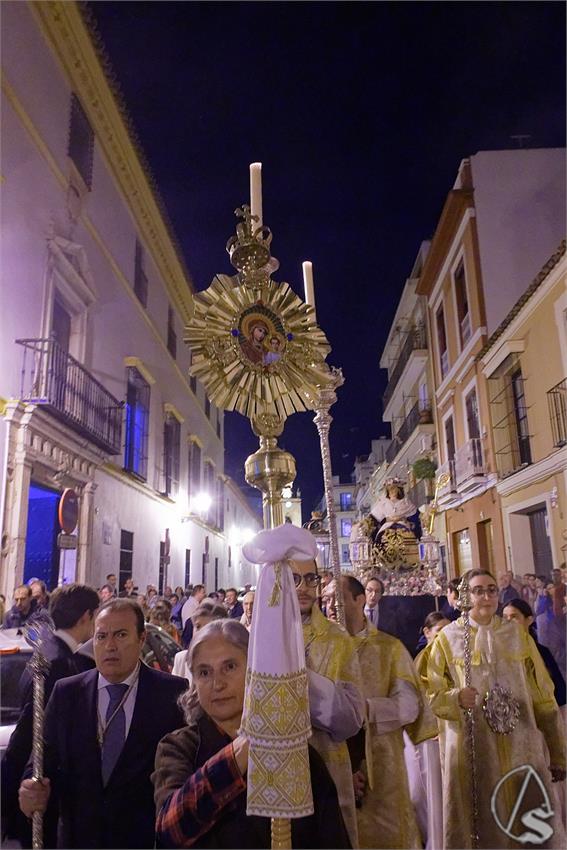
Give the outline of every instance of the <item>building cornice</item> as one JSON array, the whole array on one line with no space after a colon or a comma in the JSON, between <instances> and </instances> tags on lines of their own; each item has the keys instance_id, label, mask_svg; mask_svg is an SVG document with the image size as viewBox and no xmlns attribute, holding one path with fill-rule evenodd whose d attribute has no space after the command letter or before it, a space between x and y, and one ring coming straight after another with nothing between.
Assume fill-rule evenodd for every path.
<instances>
[{"instance_id":1,"label":"building cornice","mask_svg":"<svg viewBox=\"0 0 567 850\"><path fill-rule=\"evenodd\" d=\"M150 252L167 288L170 299L186 323L191 313L191 282L165 218L165 214L156 189L148 175L148 170L120 102L105 71L100 45L98 50L93 36L76 2L47 2L34 0L30 5L42 34L62 67L72 89L78 96L90 122L109 169L122 193L134 218L140 236Z\"/></svg>"},{"instance_id":2,"label":"building cornice","mask_svg":"<svg viewBox=\"0 0 567 850\"><path fill-rule=\"evenodd\" d=\"M469 189L453 189L449 193L445 202L429 251L425 260L416 291L421 295L430 295L433 289L457 229L466 210L474 207L473 191Z\"/></svg>"},{"instance_id":3,"label":"building cornice","mask_svg":"<svg viewBox=\"0 0 567 850\"><path fill-rule=\"evenodd\" d=\"M545 458L522 469L502 480L498 482L496 489L500 496L507 496L530 485L537 483L550 477L551 475L564 472L567 467L567 445L549 455Z\"/></svg>"}]
</instances>

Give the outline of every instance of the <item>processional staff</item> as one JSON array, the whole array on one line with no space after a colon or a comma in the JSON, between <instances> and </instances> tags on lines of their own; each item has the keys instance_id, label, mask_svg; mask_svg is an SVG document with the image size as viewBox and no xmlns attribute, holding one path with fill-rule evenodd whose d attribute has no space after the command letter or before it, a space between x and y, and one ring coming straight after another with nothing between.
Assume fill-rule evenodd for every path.
<instances>
[{"instance_id":1,"label":"processional staff","mask_svg":"<svg viewBox=\"0 0 567 850\"><path fill-rule=\"evenodd\" d=\"M477 767L475 740L475 720L473 708L464 709L467 732L467 739L471 787L471 846L473 850L479 846L478 807L478 790ZM464 656L465 688L472 688L472 668L471 627L469 613L472 607L468 582L465 575L459 585L459 595L456 605L462 612L464 624Z\"/></svg>"},{"instance_id":2,"label":"processional staff","mask_svg":"<svg viewBox=\"0 0 567 850\"><path fill-rule=\"evenodd\" d=\"M43 617L27 624L24 628L26 641L35 649L29 667L32 675L33 687L33 698L32 777L33 781L40 782L44 777L44 725L45 679L49 671L50 664L43 652L43 630L53 631L54 625L49 618ZM37 810L32 816L32 847L36 850L43 848L43 814Z\"/></svg>"},{"instance_id":3,"label":"processional staff","mask_svg":"<svg viewBox=\"0 0 567 850\"><path fill-rule=\"evenodd\" d=\"M229 411L235 410L248 418L260 442L259 449L245 461L246 482L262 491L265 529L284 524L282 490L293 482L295 475L295 459L277 445L277 438L282 434L286 418L293 413L309 410L320 412L321 391L339 384L324 359L331 350L323 331L317 326L314 308L300 300L288 284L272 281L271 274L280 265L270 252L272 233L262 222L261 163L251 165L251 208L246 205L234 212L240 220L227 246L231 262L238 272L237 278L217 273L208 289L194 296L193 311L186 330L185 340L192 349L191 375L202 381L209 399L220 408ZM289 817L300 816L291 814L281 817L275 807L272 816L272 847L291 848L291 831ZM335 570L339 570L338 555L335 559ZM273 777L275 790L278 777Z\"/></svg>"}]
</instances>

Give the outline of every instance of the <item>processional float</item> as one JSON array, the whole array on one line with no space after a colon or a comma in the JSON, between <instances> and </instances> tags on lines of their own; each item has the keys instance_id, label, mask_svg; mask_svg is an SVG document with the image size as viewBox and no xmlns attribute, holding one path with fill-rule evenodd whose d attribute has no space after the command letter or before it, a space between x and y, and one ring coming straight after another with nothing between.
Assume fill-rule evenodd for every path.
<instances>
[{"instance_id":1,"label":"processional float","mask_svg":"<svg viewBox=\"0 0 567 850\"><path fill-rule=\"evenodd\" d=\"M325 493L330 523L331 563L337 586L339 623L344 624L341 592L337 534L334 514L329 438L330 408L336 400L336 389L344 382L341 371L329 367L325 361L331 349L316 320L311 263L304 263L305 302L284 282L278 283L271 278L280 265L271 255L272 233L262 222L261 165L257 162L251 166L251 203L234 210L238 221L235 235L229 239L226 248L237 275L216 274L208 289L194 296L192 314L186 329L185 340L192 352L191 375L201 381L210 400L224 411L236 411L248 418L254 433L259 439L259 448L245 462L245 481L262 492L264 527L273 528L284 523L282 490L295 480L296 468L293 455L277 446L287 418L295 412L313 411L320 439ZM254 755L251 742L251 757L267 786L262 814L272 817L272 847L291 848L291 818L306 815L305 806L289 804L286 816L281 817L287 806L278 787L278 776L268 754L265 765L261 765L262 753ZM310 787L306 740L303 783ZM249 782L248 810L252 815L261 813L252 805ZM270 812L266 802L270 797L270 782L274 804ZM308 706L305 680L304 706ZM255 617L262 617L262 611L255 609ZM278 604L276 591L271 604Z\"/></svg>"}]
</instances>

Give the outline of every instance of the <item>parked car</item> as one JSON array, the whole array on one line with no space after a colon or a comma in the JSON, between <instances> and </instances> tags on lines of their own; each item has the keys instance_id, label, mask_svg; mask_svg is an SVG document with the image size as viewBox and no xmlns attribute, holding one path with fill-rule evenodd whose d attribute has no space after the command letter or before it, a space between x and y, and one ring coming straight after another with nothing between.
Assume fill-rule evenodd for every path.
<instances>
[{"instance_id":1,"label":"parked car","mask_svg":"<svg viewBox=\"0 0 567 850\"><path fill-rule=\"evenodd\" d=\"M0 758L5 750L20 713L20 692L19 685L22 674L32 655L33 649L26 641L20 629L2 629L0 633ZM142 647L141 658L149 667L171 673L175 655L182 648L164 629L146 622L146 639ZM92 639L82 646L80 651L92 657Z\"/></svg>"}]
</instances>

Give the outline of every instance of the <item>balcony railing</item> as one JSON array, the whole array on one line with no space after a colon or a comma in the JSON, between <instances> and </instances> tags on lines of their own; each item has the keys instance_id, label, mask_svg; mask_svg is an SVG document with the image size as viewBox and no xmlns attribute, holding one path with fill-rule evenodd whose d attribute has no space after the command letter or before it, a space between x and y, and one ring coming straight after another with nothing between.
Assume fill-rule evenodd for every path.
<instances>
[{"instance_id":1,"label":"balcony railing","mask_svg":"<svg viewBox=\"0 0 567 850\"><path fill-rule=\"evenodd\" d=\"M109 393L84 367L52 339L20 339L15 342L24 348L21 378L21 400L44 406L53 414L110 454L115 455L121 452L122 404Z\"/></svg>"},{"instance_id":2,"label":"balcony railing","mask_svg":"<svg viewBox=\"0 0 567 850\"><path fill-rule=\"evenodd\" d=\"M416 327L410 331L402 347L394 368L391 373L389 379L383 398L383 406L386 407L390 400L402 374L406 365L410 358L413 351L427 349L427 344L426 335L424 327Z\"/></svg>"},{"instance_id":3,"label":"balcony railing","mask_svg":"<svg viewBox=\"0 0 567 850\"><path fill-rule=\"evenodd\" d=\"M557 447L561 447L567 445L567 378L560 381L557 385L547 392L549 411L552 429L553 445Z\"/></svg>"},{"instance_id":4,"label":"balcony railing","mask_svg":"<svg viewBox=\"0 0 567 850\"><path fill-rule=\"evenodd\" d=\"M463 485L480 476L484 476L486 472L482 448L481 438L472 438L457 449L455 453L455 480L458 488L461 489Z\"/></svg>"},{"instance_id":5,"label":"balcony railing","mask_svg":"<svg viewBox=\"0 0 567 850\"><path fill-rule=\"evenodd\" d=\"M391 463L419 424L431 424L432 420L431 415L431 411L424 401L417 401L412 408L394 437L385 454L386 460Z\"/></svg>"}]
</instances>

